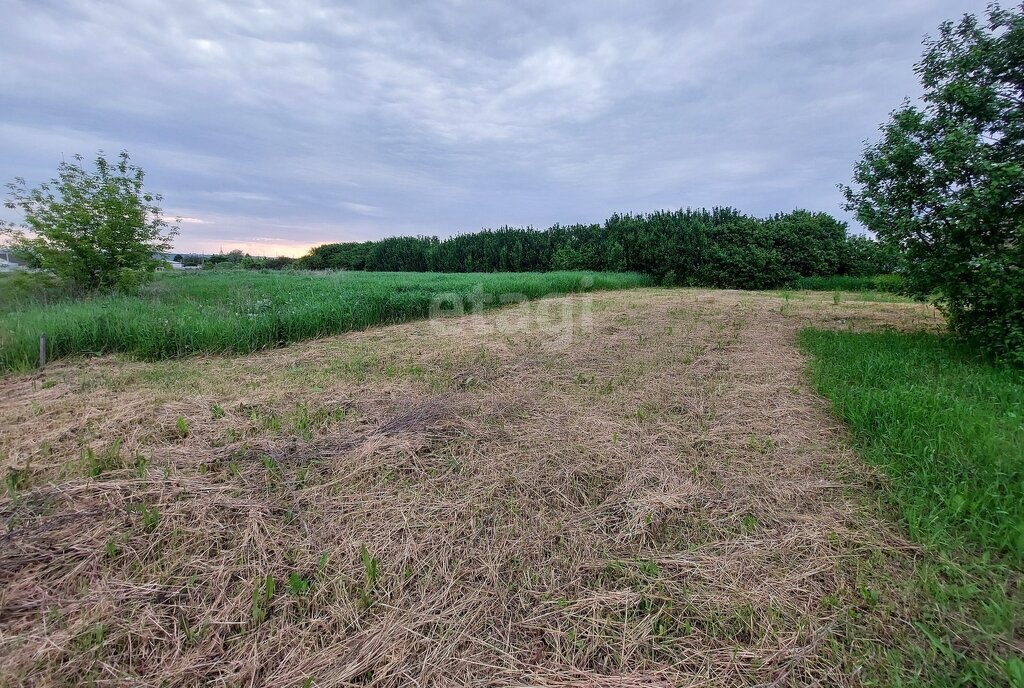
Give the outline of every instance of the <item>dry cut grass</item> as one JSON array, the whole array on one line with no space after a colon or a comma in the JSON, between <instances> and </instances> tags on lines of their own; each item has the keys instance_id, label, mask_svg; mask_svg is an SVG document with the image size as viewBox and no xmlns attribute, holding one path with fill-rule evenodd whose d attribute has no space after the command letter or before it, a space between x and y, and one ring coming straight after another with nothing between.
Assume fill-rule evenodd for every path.
<instances>
[{"instance_id":1,"label":"dry cut grass","mask_svg":"<svg viewBox=\"0 0 1024 688\"><path fill-rule=\"evenodd\" d=\"M437 324L421 322L335 337L247 357L142 364L114 358L64 363L39 374L0 380L0 451L9 490L0 502L0 684L11 685L519 686L848 685L864 679L856 643L880 642L906 622L897 611L872 611L859 588L862 566L909 546L864 508L858 492L876 476L851 453L823 401L809 390L793 332L807 322L861 327L935 317L912 304L832 303L832 295L794 299L731 292L643 290L566 298ZM878 638L851 636L850 618L875 615ZM555 315L592 306L593 313L567 334Z\"/></svg>"}]
</instances>

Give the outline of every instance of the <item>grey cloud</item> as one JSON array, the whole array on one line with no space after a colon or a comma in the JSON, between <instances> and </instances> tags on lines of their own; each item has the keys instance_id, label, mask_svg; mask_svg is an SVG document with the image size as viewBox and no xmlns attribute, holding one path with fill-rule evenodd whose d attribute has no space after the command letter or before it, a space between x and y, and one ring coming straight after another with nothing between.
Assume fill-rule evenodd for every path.
<instances>
[{"instance_id":1,"label":"grey cloud","mask_svg":"<svg viewBox=\"0 0 1024 688\"><path fill-rule=\"evenodd\" d=\"M842 214L836 184L847 180L863 141L901 100L918 92L911 67L920 54L920 39L944 20L984 9L984 1L821 2L746 0L724 3L672 2L503 3L499 2L284 2L13 0L1 27L0 177L45 181L62 155L129 149L170 212L195 221L183 223L179 251L248 245L295 252L322 241L365 239L395 233L455 233L485 226L601 220L612 212L703 205L733 205L758 215L801 207Z\"/></svg>"}]
</instances>

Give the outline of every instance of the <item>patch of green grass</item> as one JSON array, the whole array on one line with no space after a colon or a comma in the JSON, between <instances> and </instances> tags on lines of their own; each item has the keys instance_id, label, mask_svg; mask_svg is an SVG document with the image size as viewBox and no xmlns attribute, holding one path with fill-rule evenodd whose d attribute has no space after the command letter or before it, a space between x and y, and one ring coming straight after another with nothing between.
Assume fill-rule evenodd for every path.
<instances>
[{"instance_id":1,"label":"patch of green grass","mask_svg":"<svg viewBox=\"0 0 1024 688\"><path fill-rule=\"evenodd\" d=\"M304 595L309 592L311 585L310 581L299 573L294 571L289 574L288 583L289 592L294 596L299 596Z\"/></svg>"},{"instance_id":2,"label":"patch of green grass","mask_svg":"<svg viewBox=\"0 0 1024 688\"><path fill-rule=\"evenodd\" d=\"M70 355L122 352L150 361L205 353L247 353L307 339L384 324L427 318L433 309L445 313L469 312L500 306L507 295L531 299L557 294L648 286L651 279L637 273L593 273L579 272L446 274L440 273L286 272L213 272L185 274L164 273L133 296L109 295L77 300L46 302L21 299L0 306L0 372L27 370L38 365L38 334L48 335L50 361Z\"/></svg>"},{"instance_id":3,"label":"patch of green grass","mask_svg":"<svg viewBox=\"0 0 1024 688\"><path fill-rule=\"evenodd\" d=\"M799 278L789 286L793 293L783 290L769 291L777 296L787 296L797 300L804 300L806 296L805 292L832 292L833 305L838 305L843 302L910 302L914 300L904 294L902 278L898 275L878 275L876 276L824 276Z\"/></svg>"},{"instance_id":4,"label":"patch of green grass","mask_svg":"<svg viewBox=\"0 0 1024 688\"><path fill-rule=\"evenodd\" d=\"M898 275L850 276L833 276L799 277L791 287L800 290L817 291L866 292L900 293L902 286L902 278Z\"/></svg>"},{"instance_id":5,"label":"patch of green grass","mask_svg":"<svg viewBox=\"0 0 1024 688\"><path fill-rule=\"evenodd\" d=\"M364 568L365 580L360 595L360 600L364 609L369 609L374 603L373 593L375 589L380 572L380 563L378 559L369 552L368 548L364 545L360 545L359 555Z\"/></svg>"},{"instance_id":6,"label":"patch of green grass","mask_svg":"<svg viewBox=\"0 0 1024 688\"><path fill-rule=\"evenodd\" d=\"M1009 558L1018 566L1024 563L1024 372L980 362L948 338L930 334L868 333L804 331L801 342L815 356L812 366L816 387L832 401L836 414L852 426L855 440L868 460L886 469L894 503L899 505L912 537L931 545L961 547Z\"/></svg>"},{"instance_id":7,"label":"patch of green grass","mask_svg":"<svg viewBox=\"0 0 1024 688\"><path fill-rule=\"evenodd\" d=\"M0 314L26 308L66 301L72 297L72 293L68 286L55 277L43 272L19 271L7 273L0 273Z\"/></svg>"},{"instance_id":8,"label":"patch of green grass","mask_svg":"<svg viewBox=\"0 0 1024 688\"><path fill-rule=\"evenodd\" d=\"M29 471L28 467L21 469L12 467L8 467L5 481L5 485L8 495L12 498L16 497L18 492L26 488L29 484Z\"/></svg>"},{"instance_id":9,"label":"patch of green grass","mask_svg":"<svg viewBox=\"0 0 1024 688\"><path fill-rule=\"evenodd\" d=\"M84 447L81 452L82 461L85 465L87 475L94 478L99 477L102 473L119 468L122 462L121 453L121 439L117 438L109 448L98 453L94 451L91 447Z\"/></svg>"},{"instance_id":10,"label":"patch of green grass","mask_svg":"<svg viewBox=\"0 0 1024 688\"><path fill-rule=\"evenodd\" d=\"M87 626L82 632L75 636L74 644L81 652L86 652L102 648L105 638L105 626L101 622Z\"/></svg>"},{"instance_id":11,"label":"patch of green grass","mask_svg":"<svg viewBox=\"0 0 1024 688\"><path fill-rule=\"evenodd\" d=\"M275 595L276 589L275 579L269 574L257 581L252 593L252 602L250 614L252 626L257 626L267 619L269 611L269 607Z\"/></svg>"},{"instance_id":12,"label":"patch of green grass","mask_svg":"<svg viewBox=\"0 0 1024 688\"><path fill-rule=\"evenodd\" d=\"M159 524L160 520L160 514L159 509L155 506L149 506L143 503L135 507L140 515L142 528L145 533L150 534L154 532Z\"/></svg>"},{"instance_id":13,"label":"patch of green grass","mask_svg":"<svg viewBox=\"0 0 1024 688\"><path fill-rule=\"evenodd\" d=\"M811 366L816 388L832 401L835 413L851 427L854 442L866 460L883 468L888 478L880 494L883 505L899 516L911 537L927 546L928 555L917 560L906 588L917 618L906 645L893 657L885 683L908 685L1022 685L1016 677L1021 667L1013 649L1024 631L1024 371L994 365L971 354L949 337L922 333L862 333L804 330L800 343L814 356Z\"/></svg>"}]
</instances>

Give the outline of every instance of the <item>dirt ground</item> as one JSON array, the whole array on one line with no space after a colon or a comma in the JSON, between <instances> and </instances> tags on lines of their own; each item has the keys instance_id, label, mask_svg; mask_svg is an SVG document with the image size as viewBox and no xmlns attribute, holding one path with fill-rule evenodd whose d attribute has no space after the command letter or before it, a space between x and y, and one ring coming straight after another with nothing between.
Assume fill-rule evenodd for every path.
<instances>
[{"instance_id":1,"label":"dirt ground","mask_svg":"<svg viewBox=\"0 0 1024 688\"><path fill-rule=\"evenodd\" d=\"M108 357L59 363L42 372L0 379L0 457L8 488L0 503L0 684L359 686L568 686L855 685L864 680L863 663L905 623L898 605L868 605L862 576L910 548L869 503L870 485L880 478L853 454L825 402L813 392L795 337L802 326L938 328L937 313L920 304L867 302L833 295L649 289L552 299L482 315L377 328L242 357L213 357L151 363Z\"/></svg>"}]
</instances>

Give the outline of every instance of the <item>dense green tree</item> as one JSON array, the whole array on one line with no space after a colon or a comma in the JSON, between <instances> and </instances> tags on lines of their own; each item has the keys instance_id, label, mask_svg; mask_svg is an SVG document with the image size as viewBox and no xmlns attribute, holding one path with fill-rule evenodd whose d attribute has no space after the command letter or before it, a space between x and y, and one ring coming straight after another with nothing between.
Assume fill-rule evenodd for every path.
<instances>
[{"instance_id":1,"label":"dense green tree","mask_svg":"<svg viewBox=\"0 0 1024 688\"><path fill-rule=\"evenodd\" d=\"M844 187L849 208L885 242L905 252L903 269L907 289L922 297L931 297L946 313L953 329L997 355L1024 365L1024 103L1024 4L1007 11L994 4L983 19L967 14L959 23L943 23L936 38L926 40L924 57L915 68L925 91L920 104L906 102L881 129L881 140L867 147L855 170L853 187Z\"/></svg>"},{"instance_id":2,"label":"dense green tree","mask_svg":"<svg viewBox=\"0 0 1024 688\"><path fill-rule=\"evenodd\" d=\"M801 276L837 274L842 260L847 234L846 225L825 213L813 213L803 210L797 210L790 213L773 216L766 222L773 246L780 255L785 270Z\"/></svg>"},{"instance_id":3,"label":"dense green tree","mask_svg":"<svg viewBox=\"0 0 1024 688\"><path fill-rule=\"evenodd\" d=\"M617 240L613 240L608 243L605 261L605 269L614 272L621 272L626 270L626 262L624 249L621 243Z\"/></svg>"},{"instance_id":4,"label":"dense green tree","mask_svg":"<svg viewBox=\"0 0 1024 688\"><path fill-rule=\"evenodd\" d=\"M95 170L87 169L80 154L59 164L57 177L35 188L29 188L24 179L18 178L8 185L9 197L5 204L8 208L20 210L24 216L24 226L0 222L0 235L6 235L15 250L33 267L47 271L69 282L74 288L86 291L102 289L130 289L149 277L163 261L156 255L168 251L178 228L164 220L159 204L161 197L143 189L144 171L131 162L128 152L123 152L112 162L100 152L94 162Z\"/></svg>"},{"instance_id":5,"label":"dense green tree","mask_svg":"<svg viewBox=\"0 0 1024 688\"><path fill-rule=\"evenodd\" d=\"M712 286L741 289L768 289L790 283L802 275L787 265L783 253L777 248L768 223L751 218L738 218L714 227L700 282Z\"/></svg>"},{"instance_id":6,"label":"dense green tree","mask_svg":"<svg viewBox=\"0 0 1024 688\"><path fill-rule=\"evenodd\" d=\"M884 244L862 235L852 235L847 237L843 247L837 274L841 275L866 276L889 274L897 270L901 262L901 252L890 244Z\"/></svg>"},{"instance_id":7,"label":"dense green tree","mask_svg":"<svg viewBox=\"0 0 1024 688\"><path fill-rule=\"evenodd\" d=\"M315 270L332 269L362 270L366 269L366 259L372 242L353 242L351 243L339 243L325 244L314 248L305 256L298 261L298 267Z\"/></svg>"}]
</instances>

